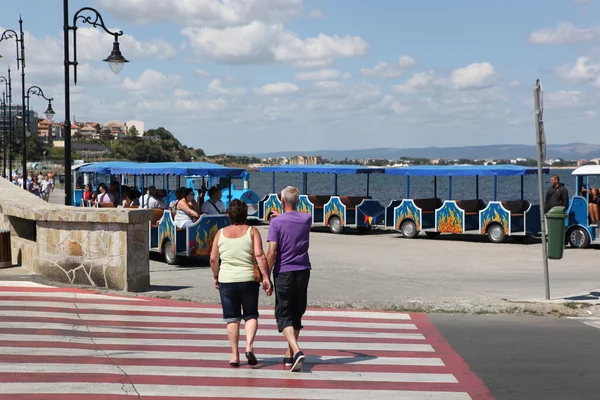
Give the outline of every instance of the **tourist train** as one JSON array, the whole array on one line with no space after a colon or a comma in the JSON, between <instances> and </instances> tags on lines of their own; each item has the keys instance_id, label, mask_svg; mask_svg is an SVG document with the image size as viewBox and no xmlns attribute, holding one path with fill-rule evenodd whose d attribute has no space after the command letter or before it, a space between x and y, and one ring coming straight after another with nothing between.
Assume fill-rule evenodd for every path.
<instances>
[{"instance_id":1,"label":"tourist train","mask_svg":"<svg viewBox=\"0 0 600 400\"><path fill-rule=\"evenodd\" d=\"M112 177L120 177L119 182L126 184L130 182L143 193L146 187L155 186L165 189L166 195L163 200L167 204L174 200L173 179L176 187L184 186L193 189L195 198L207 188L216 185L222 188L222 200L226 208L232 199L243 199L249 206L249 218L259 222L269 222L273 211L283 212L280 195L276 190L276 174L301 174L302 180L299 211L311 214L314 226L322 226L337 234L342 233L349 228L355 228L361 233L367 233L373 228L397 231L405 238L416 238L420 232L431 238L444 234L486 235L492 243L503 243L509 238L521 240L541 232L540 206L524 199L524 176L538 174L535 168L511 165L465 166L422 166L382 168L347 165L293 165L260 167L259 172L272 174L272 191L262 198L249 187L249 174L244 168L231 168L209 163L161 163L105 162L76 166L74 173L85 177L79 183L87 183L94 179L94 183L110 182ZM197 221L183 229L176 229L173 213L169 210L156 209L150 222L149 232L150 250L163 254L167 263L174 264L179 256L209 256L214 236L218 230L230 223L226 215L202 215ZM585 166L573 172L577 181L577 195L571 199L565 221L565 240L573 246L580 248L600 239L599 227L589 220L589 204L587 196L581 195L582 189L589 187L589 176L600 176L600 166ZM370 178L374 173L402 177L406 180L406 195L385 205L370 196ZM348 195L338 192L338 175L365 175L366 185L364 196ZM498 180L504 177L521 177L520 198L498 199ZM332 176L332 189L330 193L308 194L308 180L310 174L327 174ZM453 177L473 177L474 197L467 199L453 197ZM411 177L432 177L432 196L413 196ZM480 177L493 177L493 200L483 201L480 195ZM447 179L448 192L443 201L438 194L438 179ZM88 206L82 199L82 189L76 188L72 204ZM243 188L237 190L232 179L243 179ZM549 170L545 168L542 173L548 174Z\"/></svg>"}]
</instances>

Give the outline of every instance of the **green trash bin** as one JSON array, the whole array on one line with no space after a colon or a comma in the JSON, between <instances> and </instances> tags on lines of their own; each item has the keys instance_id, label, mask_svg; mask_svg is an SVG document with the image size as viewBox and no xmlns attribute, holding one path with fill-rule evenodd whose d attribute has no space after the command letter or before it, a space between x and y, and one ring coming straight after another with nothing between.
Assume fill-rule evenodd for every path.
<instances>
[{"instance_id":1,"label":"green trash bin","mask_svg":"<svg viewBox=\"0 0 600 400\"><path fill-rule=\"evenodd\" d=\"M548 239L547 245L548 251L548 259L562 259L565 242L565 220L568 216L564 213L565 207L556 206L551 209L546 215Z\"/></svg>"}]
</instances>

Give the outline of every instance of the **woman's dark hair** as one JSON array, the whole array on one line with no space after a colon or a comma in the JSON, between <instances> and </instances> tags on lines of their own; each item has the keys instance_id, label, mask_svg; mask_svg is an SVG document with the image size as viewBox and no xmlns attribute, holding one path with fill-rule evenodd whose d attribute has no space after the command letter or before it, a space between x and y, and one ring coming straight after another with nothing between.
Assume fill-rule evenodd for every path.
<instances>
[{"instance_id":1,"label":"woman's dark hair","mask_svg":"<svg viewBox=\"0 0 600 400\"><path fill-rule=\"evenodd\" d=\"M193 193L193 189L189 188L183 188L182 192L183 194L182 198L184 198Z\"/></svg>"},{"instance_id":2,"label":"woman's dark hair","mask_svg":"<svg viewBox=\"0 0 600 400\"><path fill-rule=\"evenodd\" d=\"M243 201L237 199L230 202L228 209L228 214L232 224L236 225L243 224L246 222L248 214L248 209L247 204Z\"/></svg>"},{"instance_id":3,"label":"woman's dark hair","mask_svg":"<svg viewBox=\"0 0 600 400\"><path fill-rule=\"evenodd\" d=\"M183 199L185 196L184 192L186 188L185 187L181 187L177 189L176 188L175 193L176 199L179 200Z\"/></svg>"},{"instance_id":4,"label":"woman's dark hair","mask_svg":"<svg viewBox=\"0 0 600 400\"><path fill-rule=\"evenodd\" d=\"M208 190L208 194L209 198L211 198L220 190L217 186L213 186Z\"/></svg>"},{"instance_id":5,"label":"woman's dark hair","mask_svg":"<svg viewBox=\"0 0 600 400\"><path fill-rule=\"evenodd\" d=\"M98 186L98 191L103 188L106 191L108 191L108 189L105 183L100 183Z\"/></svg>"}]
</instances>

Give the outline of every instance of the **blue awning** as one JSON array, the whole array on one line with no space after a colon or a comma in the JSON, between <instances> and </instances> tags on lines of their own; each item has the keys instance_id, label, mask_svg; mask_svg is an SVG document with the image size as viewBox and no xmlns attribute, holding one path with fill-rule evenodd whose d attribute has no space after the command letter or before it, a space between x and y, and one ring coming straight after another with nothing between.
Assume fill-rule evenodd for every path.
<instances>
[{"instance_id":1,"label":"blue awning","mask_svg":"<svg viewBox=\"0 0 600 400\"><path fill-rule=\"evenodd\" d=\"M323 165L287 165L263 167L259 167L259 172L301 173L311 173L332 174L336 174L340 175L345 174L361 174L384 173L385 169L381 168L370 167L351 165L340 165L327 164Z\"/></svg>"},{"instance_id":2,"label":"blue awning","mask_svg":"<svg viewBox=\"0 0 600 400\"><path fill-rule=\"evenodd\" d=\"M516 176L533 175L537 174L537 168L508 164L506 165L492 165L474 166L470 165L452 166L438 166L432 165L424 166L398 167L386 168L385 173L389 175L408 176ZM549 174L549 168L544 168L542 173Z\"/></svg>"},{"instance_id":3,"label":"blue awning","mask_svg":"<svg viewBox=\"0 0 600 400\"><path fill-rule=\"evenodd\" d=\"M97 173L107 175L112 173L113 168L122 167L126 167L130 165L135 165L135 162L126 162L106 162L92 163L78 168L77 172L84 173Z\"/></svg>"},{"instance_id":4,"label":"blue awning","mask_svg":"<svg viewBox=\"0 0 600 400\"><path fill-rule=\"evenodd\" d=\"M80 168L79 172L97 172L106 174L121 175L131 175L135 176L142 175L168 175L191 176L201 176L224 177L242 178L246 170L243 168L233 168L227 167L217 164L202 162L175 162L153 163L115 162L109 162L105 163L96 163Z\"/></svg>"}]
</instances>

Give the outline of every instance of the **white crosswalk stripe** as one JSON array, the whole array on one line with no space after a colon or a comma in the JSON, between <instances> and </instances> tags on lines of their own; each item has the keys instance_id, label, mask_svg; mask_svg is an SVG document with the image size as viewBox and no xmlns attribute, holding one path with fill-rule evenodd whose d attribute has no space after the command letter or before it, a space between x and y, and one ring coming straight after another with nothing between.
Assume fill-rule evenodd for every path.
<instances>
[{"instance_id":1,"label":"white crosswalk stripe","mask_svg":"<svg viewBox=\"0 0 600 400\"><path fill-rule=\"evenodd\" d=\"M309 309L304 318L300 344L307 357L302 373L290 373L281 362L287 345L276 327L272 309L262 307L255 349L259 362L257 367L247 366L242 355L241 368L229 368L230 348L219 306L138 297L132 298L99 294L72 289L61 289L25 282L1 282L0 290L0 400L8 400L21 395L43 395L45 399L58 400L70 395L83 400L99 394L117 399L122 395L153 396L158 399L174 397L183 398L306 399L443 400L492 399L491 393L443 339L424 314ZM240 347L245 346L242 332Z\"/></svg>"}]
</instances>

